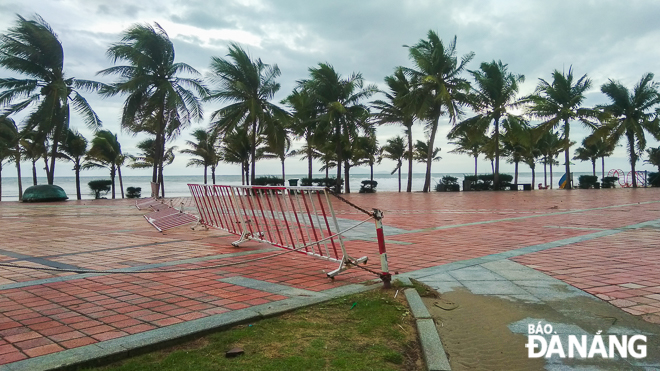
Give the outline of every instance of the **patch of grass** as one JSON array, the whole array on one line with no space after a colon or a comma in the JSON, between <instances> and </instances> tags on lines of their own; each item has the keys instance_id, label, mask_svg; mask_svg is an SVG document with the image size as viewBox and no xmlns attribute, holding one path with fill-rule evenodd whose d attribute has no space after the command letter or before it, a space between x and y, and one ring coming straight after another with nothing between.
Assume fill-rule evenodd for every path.
<instances>
[{"instance_id":1,"label":"patch of grass","mask_svg":"<svg viewBox=\"0 0 660 371\"><path fill-rule=\"evenodd\" d=\"M252 324L240 326L164 350L151 353L100 368L106 370L229 370L421 370L423 366L418 348L415 328L402 292L394 299L395 290L377 290L335 300L299 310L279 317L262 320ZM245 354L235 358L225 358L225 351L235 347L244 348Z\"/></svg>"}]
</instances>

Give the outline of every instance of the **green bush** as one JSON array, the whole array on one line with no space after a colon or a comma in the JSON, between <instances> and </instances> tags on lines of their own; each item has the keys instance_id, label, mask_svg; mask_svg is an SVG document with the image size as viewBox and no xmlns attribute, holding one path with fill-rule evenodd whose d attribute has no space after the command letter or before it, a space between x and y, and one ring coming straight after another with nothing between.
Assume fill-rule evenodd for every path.
<instances>
[{"instance_id":1,"label":"green bush","mask_svg":"<svg viewBox=\"0 0 660 371\"><path fill-rule=\"evenodd\" d=\"M656 187L660 187L660 172L651 172L649 173L648 174L648 182L651 186Z\"/></svg>"},{"instance_id":2,"label":"green bush","mask_svg":"<svg viewBox=\"0 0 660 371\"><path fill-rule=\"evenodd\" d=\"M447 175L445 176L443 176L441 180L441 183L445 185L454 185L458 184L457 181L458 179L459 178Z\"/></svg>"},{"instance_id":3,"label":"green bush","mask_svg":"<svg viewBox=\"0 0 660 371\"><path fill-rule=\"evenodd\" d=\"M603 178L602 179L602 188L615 188L616 182L618 181L618 177L605 177Z\"/></svg>"},{"instance_id":4,"label":"green bush","mask_svg":"<svg viewBox=\"0 0 660 371\"><path fill-rule=\"evenodd\" d=\"M334 177L329 177L327 178L302 178L301 181L301 185L304 186L313 186L330 187L334 187L336 183L336 178ZM342 182L342 186L343 188L343 183L341 178L339 182Z\"/></svg>"},{"instance_id":5,"label":"green bush","mask_svg":"<svg viewBox=\"0 0 660 371\"><path fill-rule=\"evenodd\" d=\"M476 183L478 180L478 176L476 175L464 175L464 180L473 181L471 182Z\"/></svg>"},{"instance_id":6,"label":"green bush","mask_svg":"<svg viewBox=\"0 0 660 371\"><path fill-rule=\"evenodd\" d=\"M127 187L126 192L126 197L129 198L140 198L141 196L141 187Z\"/></svg>"},{"instance_id":7,"label":"green bush","mask_svg":"<svg viewBox=\"0 0 660 371\"><path fill-rule=\"evenodd\" d=\"M256 186L283 186L284 184L284 179L276 176L263 176L259 177L256 177L252 184Z\"/></svg>"},{"instance_id":8,"label":"green bush","mask_svg":"<svg viewBox=\"0 0 660 371\"><path fill-rule=\"evenodd\" d=\"M103 179L105 180L93 180L89 182L88 181L88 185L92 191L95 196L95 200L101 198L101 193L106 194L111 190L112 181L111 180L107 180Z\"/></svg>"},{"instance_id":9,"label":"green bush","mask_svg":"<svg viewBox=\"0 0 660 371\"><path fill-rule=\"evenodd\" d=\"M598 181L598 177L593 175L582 175L578 177L579 183L579 188L584 189L595 188L595 186Z\"/></svg>"}]
</instances>

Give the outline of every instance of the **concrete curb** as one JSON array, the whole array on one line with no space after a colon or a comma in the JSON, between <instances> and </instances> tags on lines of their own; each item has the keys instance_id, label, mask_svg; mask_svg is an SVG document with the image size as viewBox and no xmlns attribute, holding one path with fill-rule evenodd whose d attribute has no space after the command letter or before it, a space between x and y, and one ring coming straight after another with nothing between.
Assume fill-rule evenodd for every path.
<instances>
[{"instance_id":1,"label":"concrete curb","mask_svg":"<svg viewBox=\"0 0 660 371\"><path fill-rule=\"evenodd\" d=\"M27 370L31 371L52 370L75 370L87 367L97 366L142 354L193 339L238 325L256 321L290 312L294 310L348 295L367 291L382 287L379 283L367 285L354 284L326 290L314 297L295 297L272 303L264 304L185 322L145 332L114 339L38 357L28 359L0 366L0 371Z\"/></svg>"},{"instance_id":2,"label":"concrete curb","mask_svg":"<svg viewBox=\"0 0 660 371\"><path fill-rule=\"evenodd\" d=\"M432 371L451 371L451 368L438 333L435 324L421 298L414 288L409 288L404 291L413 315L416 319L416 323L423 355L427 370Z\"/></svg>"}]
</instances>

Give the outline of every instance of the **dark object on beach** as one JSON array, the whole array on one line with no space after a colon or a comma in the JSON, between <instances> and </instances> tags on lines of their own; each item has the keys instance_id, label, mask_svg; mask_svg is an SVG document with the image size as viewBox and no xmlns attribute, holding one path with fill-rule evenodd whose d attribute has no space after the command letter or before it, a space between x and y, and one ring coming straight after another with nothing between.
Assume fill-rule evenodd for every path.
<instances>
[{"instance_id":1,"label":"dark object on beach","mask_svg":"<svg viewBox=\"0 0 660 371\"><path fill-rule=\"evenodd\" d=\"M596 183L598 182L598 178L597 176L589 175L582 175L580 176L579 177L579 188L581 189L585 189L596 188ZM600 188L600 182L597 187Z\"/></svg>"},{"instance_id":2,"label":"dark object on beach","mask_svg":"<svg viewBox=\"0 0 660 371\"><path fill-rule=\"evenodd\" d=\"M615 185L618 180L618 177L605 177L603 178L602 179L602 188L615 188Z\"/></svg>"},{"instance_id":3,"label":"dark object on beach","mask_svg":"<svg viewBox=\"0 0 660 371\"><path fill-rule=\"evenodd\" d=\"M126 190L126 197L129 198L140 198L141 196L141 187L127 187Z\"/></svg>"},{"instance_id":4,"label":"dark object on beach","mask_svg":"<svg viewBox=\"0 0 660 371\"><path fill-rule=\"evenodd\" d=\"M226 352L225 356L227 357L225 358L233 358L244 354L244 350L241 348L237 348L239 347L235 348L234 348Z\"/></svg>"},{"instance_id":5,"label":"dark object on beach","mask_svg":"<svg viewBox=\"0 0 660 371\"><path fill-rule=\"evenodd\" d=\"M256 177L253 182L252 185L259 186L283 186L284 184L284 179L276 176L262 176L260 177Z\"/></svg>"},{"instance_id":6,"label":"dark object on beach","mask_svg":"<svg viewBox=\"0 0 660 371\"><path fill-rule=\"evenodd\" d=\"M359 191L359 193L375 193L378 182L369 180L365 180L361 182L361 187Z\"/></svg>"},{"instance_id":7,"label":"dark object on beach","mask_svg":"<svg viewBox=\"0 0 660 371\"><path fill-rule=\"evenodd\" d=\"M56 185L35 185L27 188L24 193L22 198L23 202L39 202L62 201L67 200L68 198L64 190L60 187Z\"/></svg>"},{"instance_id":8,"label":"dark object on beach","mask_svg":"<svg viewBox=\"0 0 660 371\"><path fill-rule=\"evenodd\" d=\"M107 180L103 179L105 180L93 180L89 182L88 181L88 185L93 192L95 196L95 199L100 199L101 193L106 194L111 190L112 180Z\"/></svg>"}]
</instances>

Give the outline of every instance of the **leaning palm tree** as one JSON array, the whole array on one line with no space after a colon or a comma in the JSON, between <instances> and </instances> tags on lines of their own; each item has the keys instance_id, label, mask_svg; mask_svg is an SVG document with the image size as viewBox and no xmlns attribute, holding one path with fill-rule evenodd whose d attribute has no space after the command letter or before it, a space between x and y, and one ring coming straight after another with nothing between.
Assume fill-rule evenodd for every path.
<instances>
[{"instance_id":1,"label":"leaning palm tree","mask_svg":"<svg viewBox=\"0 0 660 371\"><path fill-rule=\"evenodd\" d=\"M101 89L102 96L127 95L124 103L121 122L122 128L135 133L146 132L154 135L154 156L152 182L162 184L167 140L193 121L200 121L203 117L201 99L208 94L208 90L199 78L186 78L178 76L184 72L198 77L199 72L184 62L175 63L175 53L173 45L164 29L157 23L153 25L134 25L124 32L121 41L110 46L107 53L113 62L124 61L129 64L111 67L98 72L101 75L119 75L118 81Z\"/></svg>"},{"instance_id":2,"label":"leaning palm tree","mask_svg":"<svg viewBox=\"0 0 660 371\"><path fill-rule=\"evenodd\" d=\"M76 181L77 200L81 200L80 176L80 171L82 167L82 161L87 152L88 141L83 135L76 131L69 129L66 140L63 144L62 148L65 158L74 163L73 169L75 173Z\"/></svg>"},{"instance_id":3,"label":"leaning palm tree","mask_svg":"<svg viewBox=\"0 0 660 371\"><path fill-rule=\"evenodd\" d=\"M314 154L314 148L313 143L315 135L319 136L317 129L318 125L317 118L319 114L319 107L313 93L309 85L301 81L293 91L282 103L286 104L291 107L292 111L289 126L293 135L299 139L304 139L306 143L301 149L292 152L293 156L301 155L308 163L308 178L312 179L312 174Z\"/></svg>"},{"instance_id":4,"label":"leaning palm tree","mask_svg":"<svg viewBox=\"0 0 660 371\"><path fill-rule=\"evenodd\" d=\"M475 177L478 171L477 166L478 156L484 152L484 148L488 143L490 139L486 134L487 129L490 124L487 120L476 120L469 125L461 123L453 127L447 137L451 140L449 143L454 145L457 147L449 152L451 153L468 154L474 157L475 171ZM496 142L497 148L495 156L499 156L499 141ZM499 167L494 168L499 170Z\"/></svg>"},{"instance_id":5,"label":"leaning palm tree","mask_svg":"<svg viewBox=\"0 0 660 371\"><path fill-rule=\"evenodd\" d=\"M187 164L188 167L193 166L204 167L204 184L207 184L207 170L218 162L217 157L217 152L215 147L217 140L217 131L209 131L202 129L197 129L191 135L196 139L193 141L186 141L186 143L190 148L181 150L180 153L189 154L194 156Z\"/></svg>"},{"instance_id":6,"label":"leaning palm tree","mask_svg":"<svg viewBox=\"0 0 660 371\"><path fill-rule=\"evenodd\" d=\"M646 140L644 132L651 134L656 140L660 140L660 122L656 112L651 112L660 102L659 84L653 81L654 74L648 73L643 75L640 81L635 85L631 91L619 82L611 80L602 86L601 90L610 100L611 104L598 107L613 117L611 122L596 130L595 134L602 136L607 133L609 143L618 143L624 136L627 140L627 146L632 173L632 186L637 188L636 169L636 163L646 147Z\"/></svg>"},{"instance_id":7,"label":"leaning palm tree","mask_svg":"<svg viewBox=\"0 0 660 371\"><path fill-rule=\"evenodd\" d=\"M411 152L407 152L406 146L406 142L404 138L400 136L395 137L387 140L387 144L382 147L383 152L383 156L388 159L396 161L396 167L392 170L391 175L398 171L398 191L401 192L401 175L402 161L407 158L411 158L410 153Z\"/></svg>"},{"instance_id":8,"label":"leaning palm tree","mask_svg":"<svg viewBox=\"0 0 660 371\"><path fill-rule=\"evenodd\" d=\"M593 110L582 107L585 97L585 93L591 86L591 81L586 74L574 81L572 67L567 73L556 70L552 73L553 79L552 84L541 78L534 94L524 99L531 104L527 111L531 116L548 120L541 124L545 130L551 131L558 126L562 125L564 143L568 143L565 149L565 168L566 176L570 177L570 122L579 119L586 125L593 127L586 119L597 116ZM565 188L571 189L570 181Z\"/></svg>"},{"instance_id":9,"label":"leaning palm tree","mask_svg":"<svg viewBox=\"0 0 660 371\"><path fill-rule=\"evenodd\" d=\"M429 157L435 162L439 161L443 158L438 155L442 148L437 147L432 150L430 157L429 154L429 142L425 142L417 140L414 146L414 150L413 157L417 162L422 163L426 163Z\"/></svg>"},{"instance_id":10,"label":"leaning palm tree","mask_svg":"<svg viewBox=\"0 0 660 371\"><path fill-rule=\"evenodd\" d=\"M658 148L650 148L646 150L648 158L645 162L654 166L658 167L658 168L660 172L660 147L656 147Z\"/></svg>"},{"instance_id":11,"label":"leaning palm tree","mask_svg":"<svg viewBox=\"0 0 660 371\"><path fill-rule=\"evenodd\" d=\"M615 146L608 142L603 137L587 137L582 141L582 146L576 149L573 159L583 161L590 161L592 164L592 171L594 176L596 176L596 160L601 157L602 163L602 177L605 177L604 168L604 161L605 157L611 156L614 150Z\"/></svg>"},{"instance_id":12,"label":"leaning palm tree","mask_svg":"<svg viewBox=\"0 0 660 371\"><path fill-rule=\"evenodd\" d=\"M499 185L500 131L500 119L508 119L512 117L510 110L520 105L520 101L516 98L520 85L525 79L523 75L516 75L508 71L508 65L494 59L491 63L482 62L479 70L469 71L475 80L476 86L472 88L469 98L470 107L478 114L462 122L457 126L462 127L475 126L478 133L484 126L488 127L493 122L493 135L495 154L494 189L499 189ZM465 131L470 129L463 129L459 131Z\"/></svg>"},{"instance_id":13,"label":"leaning palm tree","mask_svg":"<svg viewBox=\"0 0 660 371\"><path fill-rule=\"evenodd\" d=\"M412 129L418 108L418 102L415 101L414 87L411 81L409 81L402 67L398 67L395 71L394 75L385 77L385 82L389 88L389 92L382 92L388 100L377 100L372 103L373 107L379 111L375 115L378 124L399 124L404 126L408 145L407 154L413 154L413 146ZM412 173L413 160L412 156L408 156L408 175L406 192L412 192Z\"/></svg>"},{"instance_id":14,"label":"leaning palm tree","mask_svg":"<svg viewBox=\"0 0 660 371\"><path fill-rule=\"evenodd\" d=\"M469 89L469 82L460 76L466 65L475 55L471 52L464 55L459 63L456 54L456 36L450 44L445 46L436 33L432 30L428 32L427 40L423 39L413 46L409 47L409 56L416 68L405 70L415 84L415 94L418 98L420 103L420 109L417 116L427 121L427 129L430 134L429 141L429 147L433 147L438 127L440 116L447 114L451 123L455 123L462 114L461 107L466 101L466 95ZM433 151L428 151L425 181L423 191L428 192L431 186L431 167L433 160Z\"/></svg>"},{"instance_id":15,"label":"leaning palm tree","mask_svg":"<svg viewBox=\"0 0 660 371\"><path fill-rule=\"evenodd\" d=\"M351 141L359 136L360 131L367 132L371 127L369 120L369 111L367 106L361 102L373 95L377 90L375 85L364 86L364 79L360 73L354 73L345 78L338 74L330 64L321 63L316 67L309 69L311 79L307 81L321 108L321 113L318 118L320 131L328 135L327 139L333 144L337 159L337 176L335 188L335 192L340 193L341 186L342 165L346 165L350 157L346 152L350 145ZM345 179L346 192L350 192L348 179Z\"/></svg>"},{"instance_id":16,"label":"leaning palm tree","mask_svg":"<svg viewBox=\"0 0 660 371\"><path fill-rule=\"evenodd\" d=\"M85 170L95 168L108 168L110 171L110 175L112 182L112 199L115 199L115 177L117 170L117 163L122 154L120 145L117 139L117 135L107 130L100 130L95 135L91 142L91 147L86 156L85 157L85 161L81 168Z\"/></svg>"},{"instance_id":17,"label":"leaning palm tree","mask_svg":"<svg viewBox=\"0 0 660 371\"><path fill-rule=\"evenodd\" d=\"M18 199L22 201L22 188L21 167L20 165L22 157L22 152L20 144L20 134L17 126L14 120L5 116L0 116L0 146L3 146L4 155L8 157L15 163L17 171Z\"/></svg>"},{"instance_id":18,"label":"leaning palm tree","mask_svg":"<svg viewBox=\"0 0 660 371\"><path fill-rule=\"evenodd\" d=\"M287 113L270 101L281 86L275 79L281 74L277 65L269 65L264 63L259 59L253 60L243 48L233 42L229 47L228 59L212 57L210 78L218 87L208 96L207 100L215 100L230 104L214 112L211 117L211 124L213 129L227 135L240 125L249 130L251 145L251 172L250 179L253 183L256 176L255 168L256 158L257 138L274 120L275 115L287 115Z\"/></svg>"},{"instance_id":19,"label":"leaning palm tree","mask_svg":"<svg viewBox=\"0 0 660 371\"><path fill-rule=\"evenodd\" d=\"M103 84L65 76L63 65L64 55L62 46L57 36L49 25L38 15L32 20L27 20L19 15L15 26L9 29L8 33L0 35L0 67L30 77L26 79L0 78L0 103L0 107L6 106L5 115L19 112L31 106L35 107L25 120L25 131L37 130L44 136L48 135L51 139L50 165L47 169L48 184L54 184L55 161L58 156L58 148L62 142L69 126L70 109L71 105L83 118L88 127L95 129L101 125L101 121L86 100L78 91L79 89L88 90L98 89ZM16 103L12 102L21 99Z\"/></svg>"}]
</instances>

